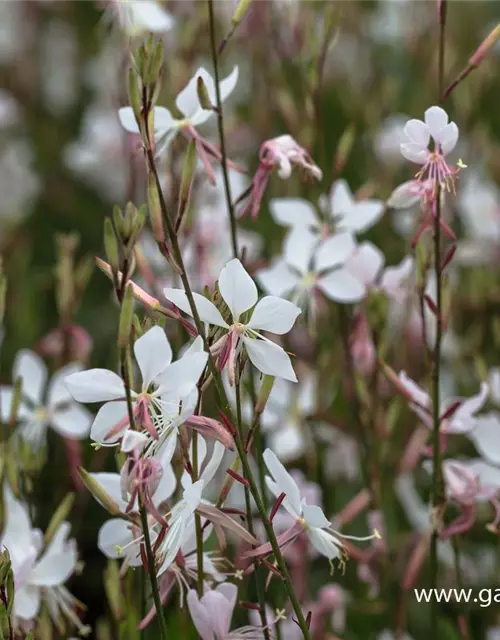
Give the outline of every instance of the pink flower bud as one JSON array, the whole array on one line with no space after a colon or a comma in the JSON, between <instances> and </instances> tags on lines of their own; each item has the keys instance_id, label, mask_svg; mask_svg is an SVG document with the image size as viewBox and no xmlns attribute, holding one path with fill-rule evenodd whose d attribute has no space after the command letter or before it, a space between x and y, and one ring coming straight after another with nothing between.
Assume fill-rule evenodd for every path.
<instances>
[{"instance_id":1,"label":"pink flower bud","mask_svg":"<svg viewBox=\"0 0 500 640\"><path fill-rule=\"evenodd\" d=\"M368 324L366 316L362 311L354 321L354 328L350 336L349 342L351 355L354 367L358 374L362 376L369 376L373 373L376 362L376 351Z\"/></svg>"}]
</instances>

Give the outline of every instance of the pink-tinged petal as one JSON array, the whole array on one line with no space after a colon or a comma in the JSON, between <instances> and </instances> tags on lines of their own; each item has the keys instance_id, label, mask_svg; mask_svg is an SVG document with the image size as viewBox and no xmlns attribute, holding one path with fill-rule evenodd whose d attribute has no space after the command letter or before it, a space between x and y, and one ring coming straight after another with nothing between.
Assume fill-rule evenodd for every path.
<instances>
[{"instance_id":1,"label":"pink-tinged petal","mask_svg":"<svg viewBox=\"0 0 500 640\"><path fill-rule=\"evenodd\" d=\"M275 334L282 335L291 330L301 310L298 306L287 300L273 296L266 296L258 302L253 312L250 320L247 326L250 328L267 331Z\"/></svg>"},{"instance_id":2,"label":"pink-tinged petal","mask_svg":"<svg viewBox=\"0 0 500 640\"><path fill-rule=\"evenodd\" d=\"M134 452L137 454L141 452L149 441L149 436L144 433L127 429L124 434L120 446L120 451L124 453L130 453Z\"/></svg>"},{"instance_id":3,"label":"pink-tinged petal","mask_svg":"<svg viewBox=\"0 0 500 640\"><path fill-rule=\"evenodd\" d=\"M319 272L343 265L348 258L352 255L356 247L356 243L352 234L348 232L341 232L330 237L320 244L315 254L314 261L314 271Z\"/></svg>"},{"instance_id":4,"label":"pink-tinged petal","mask_svg":"<svg viewBox=\"0 0 500 640\"><path fill-rule=\"evenodd\" d=\"M193 292L194 301L201 320L221 327L228 328L227 324L218 310L213 303L203 296ZM166 298L182 311L191 316L192 316L191 308L187 297L184 290L178 289L164 288L163 293Z\"/></svg>"},{"instance_id":5,"label":"pink-tinged petal","mask_svg":"<svg viewBox=\"0 0 500 640\"><path fill-rule=\"evenodd\" d=\"M258 299L257 287L252 279L244 268L239 259L233 259L227 263L221 271L218 281L220 292L231 312L235 321L237 321L240 315L254 306Z\"/></svg>"},{"instance_id":6,"label":"pink-tinged petal","mask_svg":"<svg viewBox=\"0 0 500 640\"><path fill-rule=\"evenodd\" d=\"M439 137L440 132L445 128L448 123L449 118L446 112L442 107L434 106L429 108L425 112L425 122L432 137L437 141Z\"/></svg>"},{"instance_id":7,"label":"pink-tinged petal","mask_svg":"<svg viewBox=\"0 0 500 640\"><path fill-rule=\"evenodd\" d=\"M132 107L124 107L119 109L118 114L120 122L124 129L130 133L139 134L140 131Z\"/></svg>"},{"instance_id":8,"label":"pink-tinged petal","mask_svg":"<svg viewBox=\"0 0 500 640\"><path fill-rule=\"evenodd\" d=\"M74 399L80 402L86 403L99 402L105 402L119 399L125 397L125 388L122 378L115 373L105 369L92 369L81 372L75 373L67 377L65 381L68 389Z\"/></svg>"},{"instance_id":9,"label":"pink-tinged petal","mask_svg":"<svg viewBox=\"0 0 500 640\"><path fill-rule=\"evenodd\" d=\"M187 595L187 603L191 618L192 621L196 629L202 640L213 640L214 636L211 619L208 610L200 601L197 592L191 588Z\"/></svg>"},{"instance_id":10,"label":"pink-tinged petal","mask_svg":"<svg viewBox=\"0 0 500 640\"><path fill-rule=\"evenodd\" d=\"M354 199L347 182L343 179L338 179L332 186L330 193L330 204L332 217L335 216L342 215L349 211L354 204Z\"/></svg>"},{"instance_id":11,"label":"pink-tinged petal","mask_svg":"<svg viewBox=\"0 0 500 640\"><path fill-rule=\"evenodd\" d=\"M90 432L91 439L102 444L112 444L118 442L124 432L129 427L127 403L124 401L117 401L115 402L108 402L101 407L96 416ZM124 425L114 436L107 438L110 431L115 428L119 424Z\"/></svg>"},{"instance_id":12,"label":"pink-tinged petal","mask_svg":"<svg viewBox=\"0 0 500 640\"><path fill-rule=\"evenodd\" d=\"M467 467L478 479L481 486L496 490L500 489L500 468L491 465L487 462L481 459L476 459L474 460L468 460L463 462L463 465Z\"/></svg>"},{"instance_id":13,"label":"pink-tinged petal","mask_svg":"<svg viewBox=\"0 0 500 640\"><path fill-rule=\"evenodd\" d=\"M36 405L41 405L43 394L47 379L47 369L42 359L35 353L26 349L19 351L15 359L13 369L13 380L22 379L22 395L30 400Z\"/></svg>"},{"instance_id":14,"label":"pink-tinged petal","mask_svg":"<svg viewBox=\"0 0 500 640\"><path fill-rule=\"evenodd\" d=\"M417 164L424 164L427 160L429 155L429 151L413 143L402 143L400 146L401 154L408 160Z\"/></svg>"},{"instance_id":15,"label":"pink-tinged petal","mask_svg":"<svg viewBox=\"0 0 500 640\"><path fill-rule=\"evenodd\" d=\"M409 282L408 282L414 268L414 259L410 256L406 256L399 265L388 267L385 269L381 279L381 289L388 295L395 298L405 295Z\"/></svg>"},{"instance_id":16,"label":"pink-tinged petal","mask_svg":"<svg viewBox=\"0 0 500 640\"><path fill-rule=\"evenodd\" d=\"M341 268L318 279L317 286L327 297L336 302L345 303L353 303L361 301L366 295L366 287L344 268Z\"/></svg>"},{"instance_id":17,"label":"pink-tinged petal","mask_svg":"<svg viewBox=\"0 0 500 640\"><path fill-rule=\"evenodd\" d=\"M311 267L311 261L313 257L315 248L318 244L318 236L307 229L302 227L294 227L288 234L285 239L283 246L283 256L285 263L303 275L309 272Z\"/></svg>"},{"instance_id":18,"label":"pink-tinged petal","mask_svg":"<svg viewBox=\"0 0 500 640\"><path fill-rule=\"evenodd\" d=\"M15 589L15 596L13 608L15 616L25 620L33 620L38 614L41 603L41 592L40 588L28 584L27 584Z\"/></svg>"},{"instance_id":19,"label":"pink-tinged petal","mask_svg":"<svg viewBox=\"0 0 500 640\"><path fill-rule=\"evenodd\" d=\"M227 638L229 633L230 625L234 607L231 607L231 602L226 598L224 594L219 592L219 587L215 590L210 590L206 592L202 599L202 601L209 616L211 626L214 632L216 638ZM236 585L227 585L232 587L237 590Z\"/></svg>"},{"instance_id":20,"label":"pink-tinged petal","mask_svg":"<svg viewBox=\"0 0 500 640\"><path fill-rule=\"evenodd\" d=\"M60 406L52 415L51 425L57 433L63 436L76 439L82 439L88 437L93 420L93 416L86 408L71 401L71 404Z\"/></svg>"},{"instance_id":21,"label":"pink-tinged petal","mask_svg":"<svg viewBox=\"0 0 500 640\"><path fill-rule=\"evenodd\" d=\"M430 139L430 132L427 124L417 119L411 119L405 124L404 131L405 135L410 139L409 142L414 144L421 149L427 149Z\"/></svg>"},{"instance_id":22,"label":"pink-tinged petal","mask_svg":"<svg viewBox=\"0 0 500 640\"><path fill-rule=\"evenodd\" d=\"M372 227L382 216L384 209L384 203L376 200L367 200L356 202L348 214L342 216L338 226L339 230L349 231L353 233L360 233Z\"/></svg>"},{"instance_id":23,"label":"pink-tinged petal","mask_svg":"<svg viewBox=\"0 0 500 640\"><path fill-rule=\"evenodd\" d=\"M172 358L172 351L167 337L163 329L158 326L153 327L134 342L134 352L142 377L142 388L147 389L150 385L170 363Z\"/></svg>"},{"instance_id":24,"label":"pink-tinged petal","mask_svg":"<svg viewBox=\"0 0 500 640\"><path fill-rule=\"evenodd\" d=\"M295 481L285 468L276 455L272 450L268 448L264 451L263 456L264 461L268 470L272 476L276 485L277 497L282 493L286 493L286 498L282 505L287 501L289 507L296 516L300 516L302 512L301 496L300 491Z\"/></svg>"},{"instance_id":25,"label":"pink-tinged petal","mask_svg":"<svg viewBox=\"0 0 500 640\"><path fill-rule=\"evenodd\" d=\"M476 420L476 427L468 434L469 438L473 441L479 453L489 462L493 464L500 465L500 414L496 412L492 412L479 416Z\"/></svg>"},{"instance_id":26,"label":"pink-tinged petal","mask_svg":"<svg viewBox=\"0 0 500 640\"><path fill-rule=\"evenodd\" d=\"M370 242L364 242L359 245L354 253L345 264L345 269L361 283L368 287L374 284L385 262L385 256L377 247Z\"/></svg>"},{"instance_id":27,"label":"pink-tinged petal","mask_svg":"<svg viewBox=\"0 0 500 640\"><path fill-rule=\"evenodd\" d=\"M269 294L281 297L289 295L299 283L299 278L281 258L268 268L261 269L255 273L255 278L262 288Z\"/></svg>"},{"instance_id":28,"label":"pink-tinged petal","mask_svg":"<svg viewBox=\"0 0 500 640\"><path fill-rule=\"evenodd\" d=\"M276 198L271 201L269 206L272 217L276 223L283 226L296 227L306 227L319 228L317 216L313 207L308 201L300 198Z\"/></svg>"},{"instance_id":29,"label":"pink-tinged petal","mask_svg":"<svg viewBox=\"0 0 500 640\"><path fill-rule=\"evenodd\" d=\"M303 512L303 516L306 521L311 527L322 528L327 528L331 526L331 524L324 514L322 509L318 506L314 505L309 505L305 504L302 506Z\"/></svg>"},{"instance_id":30,"label":"pink-tinged petal","mask_svg":"<svg viewBox=\"0 0 500 640\"><path fill-rule=\"evenodd\" d=\"M257 339L252 339L245 337L243 340L251 363L262 373L294 382L298 382L288 354L279 346L268 341Z\"/></svg>"},{"instance_id":31,"label":"pink-tinged petal","mask_svg":"<svg viewBox=\"0 0 500 640\"><path fill-rule=\"evenodd\" d=\"M398 186L391 194L387 201L388 206L395 209L402 209L411 207L417 204L421 198L421 194L418 190L418 182L414 180L410 180Z\"/></svg>"},{"instance_id":32,"label":"pink-tinged petal","mask_svg":"<svg viewBox=\"0 0 500 640\"><path fill-rule=\"evenodd\" d=\"M475 424L474 414L478 412L484 405L489 395L489 384L482 382L479 393L463 402L453 414L450 418L448 432L455 433L463 433L471 430Z\"/></svg>"},{"instance_id":33,"label":"pink-tinged petal","mask_svg":"<svg viewBox=\"0 0 500 640\"><path fill-rule=\"evenodd\" d=\"M419 405L425 408L431 408L431 399L429 394L421 387L410 378L407 375L405 371L401 371L398 376L400 382L414 402Z\"/></svg>"},{"instance_id":34,"label":"pink-tinged petal","mask_svg":"<svg viewBox=\"0 0 500 640\"><path fill-rule=\"evenodd\" d=\"M449 154L455 147L457 143L459 135L459 131L457 125L453 122L451 122L441 131L437 140L440 145L442 154L445 155Z\"/></svg>"}]
</instances>

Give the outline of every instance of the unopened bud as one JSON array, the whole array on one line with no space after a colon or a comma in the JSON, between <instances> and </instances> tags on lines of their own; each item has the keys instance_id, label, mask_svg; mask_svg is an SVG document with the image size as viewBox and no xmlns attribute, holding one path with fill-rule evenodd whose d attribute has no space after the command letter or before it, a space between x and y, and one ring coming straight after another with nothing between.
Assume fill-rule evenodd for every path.
<instances>
[{"instance_id":1,"label":"unopened bud","mask_svg":"<svg viewBox=\"0 0 500 640\"><path fill-rule=\"evenodd\" d=\"M341 136L337 147L334 166L337 173L342 171L346 164L353 146L355 138L355 128L354 124L350 124L343 132Z\"/></svg>"},{"instance_id":2,"label":"unopened bud","mask_svg":"<svg viewBox=\"0 0 500 640\"><path fill-rule=\"evenodd\" d=\"M116 236L111 219L108 216L104 221L104 244L106 256L113 272L116 273L119 267L119 250Z\"/></svg>"},{"instance_id":3,"label":"unopened bud","mask_svg":"<svg viewBox=\"0 0 500 640\"><path fill-rule=\"evenodd\" d=\"M500 39L500 22L490 33L485 40L484 40L470 59L469 61L471 66L478 67L488 54L493 47Z\"/></svg>"},{"instance_id":4,"label":"unopened bud","mask_svg":"<svg viewBox=\"0 0 500 640\"><path fill-rule=\"evenodd\" d=\"M104 572L104 585L109 606L114 619L118 621L122 619L125 605L122 593L121 586L119 565L116 560L109 560L107 567Z\"/></svg>"},{"instance_id":5,"label":"unopened bud","mask_svg":"<svg viewBox=\"0 0 500 640\"><path fill-rule=\"evenodd\" d=\"M213 108L207 88L201 76L197 76L197 94L200 105L203 109L208 110L212 110Z\"/></svg>"},{"instance_id":6,"label":"unopened bud","mask_svg":"<svg viewBox=\"0 0 500 640\"><path fill-rule=\"evenodd\" d=\"M74 493L68 493L60 504L54 513L46 530L44 538L45 544L48 545L51 541L56 531L63 522L68 519L70 513L74 503L75 495Z\"/></svg>"},{"instance_id":7,"label":"unopened bud","mask_svg":"<svg viewBox=\"0 0 500 640\"><path fill-rule=\"evenodd\" d=\"M164 44L161 39L150 51L150 55L147 67L145 73L145 85L152 85L158 83L160 79L160 72L163 64L164 56Z\"/></svg>"},{"instance_id":8,"label":"unopened bud","mask_svg":"<svg viewBox=\"0 0 500 640\"><path fill-rule=\"evenodd\" d=\"M141 120L141 93L139 85L139 80L135 72L131 67L128 74L128 97L129 103L134 113L136 120L140 128Z\"/></svg>"},{"instance_id":9,"label":"unopened bud","mask_svg":"<svg viewBox=\"0 0 500 640\"><path fill-rule=\"evenodd\" d=\"M119 325L118 342L118 346L121 348L125 348L129 346L132 326L132 321L134 310L133 288L129 282L126 287L124 298L122 301Z\"/></svg>"},{"instance_id":10,"label":"unopened bud","mask_svg":"<svg viewBox=\"0 0 500 640\"><path fill-rule=\"evenodd\" d=\"M275 377L269 375L265 375L263 379L255 407L255 411L258 415L262 414L268 401L271 392L275 381Z\"/></svg>"},{"instance_id":11,"label":"unopened bud","mask_svg":"<svg viewBox=\"0 0 500 640\"><path fill-rule=\"evenodd\" d=\"M176 224L175 228L177 232L180 228L185 215L188 210L192 186L195 174L197 161L196 144L195 140L191 140L188 145L183 167L179 195L179 203Z\"/></svg>"},{"instance_id":12,"label":"unopened bud","mask_svg":"<svg viewBox=\"0 0 500 640\"><path fill-rule=\"evenodd\" d=\"M121 514L119 506L113 499L104 489L102 485L97 481L93 475L81 467L78 470L83 483L93 496L111 515L116 516L122 515Z\"/></svg>"},{"instance_id":13,"label":"unopened bud","mask_svg":"<svg viewBox=\"0 0 500 640\"><path fill-rule=\"evenodd\" d=\"M157 243L161 243L165 242L165 235L159 194L155 176L153 172L149 172L148 176L147 199L150 221L154 238Z\"/></svg>"}]
</instances>

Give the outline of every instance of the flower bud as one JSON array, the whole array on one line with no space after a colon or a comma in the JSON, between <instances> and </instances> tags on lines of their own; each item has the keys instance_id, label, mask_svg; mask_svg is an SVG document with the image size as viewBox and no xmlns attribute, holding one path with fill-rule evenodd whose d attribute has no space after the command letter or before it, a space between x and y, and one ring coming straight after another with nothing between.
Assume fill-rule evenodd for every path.
<instances>
[{"instance_id":1,"label":"flower bud","mask_svg":"<svg viewBox=\"0 0 500 640\"><path fill-rule=\"evenodd\" d=\"M80 466L78 471L84 484L97 501L113 516L120 516L121 514L119 506L104 489L100 483L95 479L93 475Z\"/></svg>"},{"instance_id":2,"label":"flower bud","mask_svg":"<svg viewBox=\"0 0 500 640\"><path fill-rule=\"evenodd\" d=\"M341 173L346 164L354 143L355 137L355 126L351 123L343 132L338 143L335 158L334 166L337 173Z\"/></svg>"},{"instance_id":3,"label":"flower bud","mask_svg":"<svg viewBox=\"0 0 500 640\"><path fill-rule=\"evenodd\" d=\"M137 75L131 67L128 74L128 97L129 103L132 108L134 115L140 128L141 122L141 115L142 111L141 106L141 91L139 85L139 81Z\"/></svg>"},{"instance_id":4,"label":"flower bud","mask_svg":"<svg viewBox=\"0 0 500 640\"><path fill-rule=\"evenodd\" d=\"M118 243L111 219L107 216L104 221L104 244L106 256L109 263L114 274L117 273L119 266L119 254Z\"/></svg>"},{"instance_id":5,"label":"flower bud","mask_svg":"<svg viewBox=\"0 0 500 640\"><path fill-rule=\"evenodd\" d=\"M165 242L165 235L159 194L154 173L150 171L148 174L147 197L150 221L154 238L157 243L161 243Z\"/></svg>"},{"instance_id":6,"label":"flower bud","mask_svg":"<svg viewBox=\"0 0 500 640\"><path fill-rule=\"evenodd\" d=\"M376 362L376 351L366 317L365 313L361 312L354 321L354 328L350 336L349 343L350 351L353 365L357 373L362 376L369 376L373 373Z\"/></svg>"},{"instance_id":7,"label":"flower bud","mask_svg":"<svg viewBox=\"0 0 500 640\"><path fill-rule=\"evenodd\" d=\"M208 110L212 110L213 108L207 88L201 76L197 76L197 94L200 105L203 109Z\"/></svg>"},{"instance_id":8,"label":"flower bud","mask_svg":"<svg viewBox=\"0 0 500 640\"><path fill-rule=\"evenodd\" d=\"M160 80L160 74L164 59L164 44L162 40L159 40L149 53L149 57L145 72L144 81L146 85L150 85L157 84Z\"/></svg>"},{"instance_id":9,"label":"flower bud","mask_svg":"<svg viewBox=\"0 0 500 640\"><path fill-rule=\"evenodd\" d=\"M44 539L45 545L50 544L54 534L62 523L68 519L70 513L74 503L75 495L74 493L67 494L53 514L45 533Z\"/></svg>"},{"instance_id":10,"label":"flower bud","mask_svg":"<svg viewBox=\"0 0 500 640\"><path fill-rule=\"evenodd\" d=\"M132 325L132 320L134 309L133 288L129 282L127 284L124 297L122 301L119 325L118 342L118 348L125 348L129 345Z\"/></svg>"},{"instance_id":11,"label":"flower bud","mask_svg":"<svg viewBox=\"0 0 500 640\"><path fill-rule=\"evenodd\" d=\"M262 414L268 401L271 392L274 384L275 378L269 375L264 375L262 383L259 393L255 407L256 414Z\"/></svg>"},{"instance_id":12,"label":"flower bud","mask_svg":"<svg viewBox=\"0 0 500 640\"><path fill-rule=\"evenodd\" d=\"M185 215L188 210L190 200L191 190L196 170L197 159L196 148L196 142L192 139L188 145L183 167L179 195L179 201L177 218L175 228L176 232L179 230Z\"/></svg>"},{"instance_id":13,"label":"flower bud","mask_svg":"<svg viewBox=\"0 0 500 640\"><path fill-rule=\"evenodd\" d=\"M120 578L120 572L118 562L115 560L109 560L107 567L104 572L104 585L109 606L114 619L118 621L122 619L125 606L124 598L122 592Z\"/></svg>"}]
</instances>

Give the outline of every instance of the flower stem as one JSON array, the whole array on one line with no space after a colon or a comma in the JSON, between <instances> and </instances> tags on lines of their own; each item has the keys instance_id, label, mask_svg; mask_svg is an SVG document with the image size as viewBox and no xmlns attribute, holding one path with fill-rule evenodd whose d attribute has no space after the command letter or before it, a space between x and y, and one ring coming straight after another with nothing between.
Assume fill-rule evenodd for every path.
<instances>
[{"instance_id":1,"label":"flower stem","mask_svg":"<svg viewBox=\"0 0 500 640\"><path fill-rule=\"evenodd\" d=\"M237 226L232 198L228 172L224 127L222 103L220 88L219 70L217 48L215 37L215 24L213 0L207 0L209 20L210 42L212 61L214 69L214 75L216 102L216 110L221 156L221 162L225 194L228 210L230 225L232 250L235 258L238 257Z\"/></svg>"},{"instance_id":2,"label":"flower stem","mask_svg":"<svg viewBox=\"0 0 500 640\"><path fill-rule=\"evenodd\" d=\"M432 392L433 414L432 442L433 450L432 497L433 512L435 516L442 502L441 448L440 436L440 372L442 329L442 290L440 253L441 243L441 187L438 183L436 193L434 235L434 270L436 282L436 333L432 364ZM444 66L444 42L445 30L446 0L441 0L442 4L439 19L438 70L438 96L441 97L443 92ZM438 566L437 548L439 533L436 517L431 539L430 554L431 588L437 588ZM431 637L436 640L439 634L438 627L438 605L437 600L433 599L431 605Z\"/></svg>"},{"instance_id":3,"label":"flower stem","mask_svg":"<svg viewBox=\"0 0 500 640\"><path fill-rule=\"evenodd\" d=\"M196 553L197 559L197 589L200 599L204 594L204 584L203 553L203 533L202 529L201 518L199 514L195 512ZM198 435L195 430L193 433L192 440L193 447L192 448L192 477L193 483L197 481L199 477L198 443ZM199 407L196 413L199 415Z\"/></svg>"}]
</instances>

